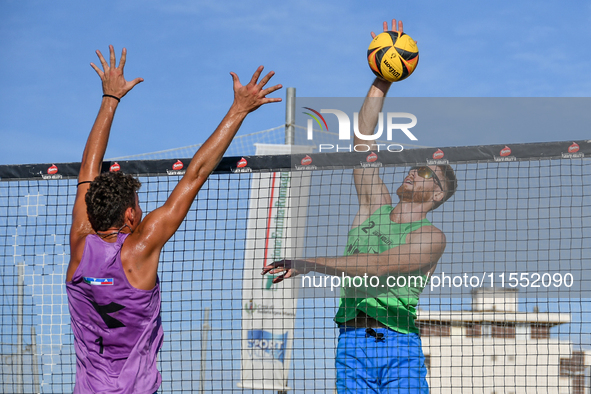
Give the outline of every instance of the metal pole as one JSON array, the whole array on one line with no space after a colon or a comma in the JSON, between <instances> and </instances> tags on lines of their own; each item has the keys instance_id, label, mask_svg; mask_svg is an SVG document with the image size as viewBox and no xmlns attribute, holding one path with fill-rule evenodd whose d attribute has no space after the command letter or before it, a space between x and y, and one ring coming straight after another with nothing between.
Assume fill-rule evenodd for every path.
<instances>
[{"instance_id":1,"label":"metal pole","mask_svg":"<svg viewBox=\"0 0 591 394\"><path fill-rule=\"evenodd\" d=\"M208 333L211 328L209 321L209 316L210 308L205 308L204 319L204 323L202 328L201 347L201 360L200 383L200 393L204 393L204 389L206 358L207 345L208 337Z\"/></svg>"},{"instance_id":2,"label":"metal pole","mask_svg":"<svg viewBox=\"0 0 591 394\"><path fill-rule=\"evenodd\" d=\"M17 361L15 379L16 377L16 393L19 394L23 393L23 316L24 272L24 263L22 263L17 265L18 271L17 298Z\"/></svg>"},{"instance_id":3,"label":"metal pole","mask_svg":"<svg viewBox=\"0 0 591 394\"><path fill-rule=\"evenodd\" d=\"M295 145L295 105L296 89L292 87L286 88L286 114L285 137L285 145Z\"/></svg>"},{"instance_id":4,"label":"metal pole","mask_svg":"<svg viewBox=\"0 0 591 394\"><path fill-rule=\"evenodd\" d=\"M36 349L36 330L34 325L31 325L31 349L32 365L33 383L33 387L34 393L40 393L39 380L39 376L38 363Z\"/></svg>"},{"instance_id":5,"label":"metal pole","mask_svg":"<svg viewBox=\"0 0 591 394\"><path fill-rule=\"evenodd\" d=\"M296 90L293 86L286 89L286 114L285 137L285 145L295 145L295 112ZM287 394L287 391L279 390L276 394Z\"/></svg>"}]
</instances>

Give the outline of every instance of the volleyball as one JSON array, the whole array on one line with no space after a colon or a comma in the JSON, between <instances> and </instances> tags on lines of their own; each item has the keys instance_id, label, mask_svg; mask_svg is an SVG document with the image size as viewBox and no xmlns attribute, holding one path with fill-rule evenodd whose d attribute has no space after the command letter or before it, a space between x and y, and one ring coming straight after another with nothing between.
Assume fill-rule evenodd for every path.
<instances>
[{"instance_id":1,"label":"volleyball","mask_svg":"<svg viewBox=\"0 0 591 394\"><path fill-rule=\"evenodd\" d=\"M386 31L376 36L372 41L369 46L367 54L369 66L376 76L390 82L394 82L404 80L413 73L418 63L419 55L418 48L415 41L405 33L396 31Z\"/></svg>"}]
</instances>

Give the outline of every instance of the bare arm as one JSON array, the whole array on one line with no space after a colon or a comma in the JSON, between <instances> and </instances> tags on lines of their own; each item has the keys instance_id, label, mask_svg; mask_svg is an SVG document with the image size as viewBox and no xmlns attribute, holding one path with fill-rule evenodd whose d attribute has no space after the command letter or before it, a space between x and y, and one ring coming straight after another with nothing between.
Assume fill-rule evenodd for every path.
<instances>
[{"instance_id":1,"label":"bare arm","mask_svg":"<svg viewBox=\"0 0 591 394\"><path fill-rule=\"evenodd\" d=\"M247 115L264 104L281 101L281 98L266 98L267 95L281 88L281 84L263 89L274 73L270 72L258 82L259 77L263 69L262 65L257 69L249 83L243 86L236 74L231 73L234 84L234 102L226 115L213 133L194 156L183 177L174 189L164 205L148 214L131 236L130 235L122 253L129 253L129 258L136 263L137 275L149 283L155 282L159 256L162 248L179 227L189 210L197 194L211 173L216 167Z\"/></svg>"},{"instance_id":2,"label":"bare arm","mask_svg":"<svg viewBox=\"0 0 591 394\"><path fill-rule=\"evenodd\" d=\"M109 139L110 131L116 109L119 101L111 97L103 97L99 111L90 133L83 153L79 175L78 182L91 181L100 174L100 170ZM123 48L119 66L116 66L116 60L113 46L109 46L111 63L107 64L100 51L96 51L104 71L101 71L94 63L90 63L101 79L104 94L120 98L126 95L134 86L143 81L140 77L130 81L126 81L123 74L126 58L126 49ZM76 267L82 256L86 236L93 232L87 216L85 196L90 184L85 183L78 186L73 211L72 224L70 234L70 265ZM69 268L67 277L71 277L70 272Z\"/></svg>"},{"instance_id":3,"label":"bare arm","mask_svg":"<svg viewBox=\"0 0 591 394\"><path fill-rule=\"evenodd\" d=\"M391 195L379 175L379 168L366 168L362 169L355 169L353 172L354 180L360 206L357 214L352 224L352 228L358 227L379 208L384 205L390 205L392 201ZM384 100L392 83L376 78L371 86L360 111L359 116L359 130L362 135L373 135L378 122L378 118L383 106ZM354 141L355 145L372 143L361 139L355 134ZM388 23L384 22L383 27L384 31L388 31ZM399 31L403 31L403 26L400 20L398 26ZM396 20L392 20L392 31L396 26ZM375 33L371 32L372 37L375 37Z\"/></svg>"},{"instance_id":4,"label":"bare arm","mask_svg":"<svg viewBox=\"0 0 591 394\"><path fill-rule=\"evenodd\" d=\"M378 209L382 206L391 204L392 199L388 189L380 177L379 168L353 169L353 176L359 202L359 210L353 221L352 228L358 227ZM379 113L381 112L384 100L391 83L376 78L369 91L365 99L359 114L359 130L361 134L368 135L373 135L377 124ZM354 141L355 145L368 143L355 135Z\"/></svg>"},{"instance_id":5,"label":"bare arm","mask_svg":"<svg viewBox=\"0 0 591 394\"><path fill-rule=\"evenodd\" d=\"M446 244L445 235L438 229L433 226L424 226L408 235L406 244L401 245L379 254L357 254L341 257L323 257L306 260L285 260L272 263L264 268L262 274L268 273L272 274L283 273L274 280L275 284L287 278L313 271L330 275L367 276L375 276L396 275L419 271L425 274L432 272L444 251Z\"/></svg>"}]
</instances>

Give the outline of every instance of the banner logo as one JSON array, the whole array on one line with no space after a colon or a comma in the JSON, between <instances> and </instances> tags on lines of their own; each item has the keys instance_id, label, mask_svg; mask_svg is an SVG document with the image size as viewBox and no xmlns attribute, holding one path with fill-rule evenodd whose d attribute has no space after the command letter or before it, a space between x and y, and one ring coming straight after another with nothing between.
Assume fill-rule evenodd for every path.
<instances>
[{"instance_id":1,"label":"banner logo","mask_svg":"<svg viewBox=\"0 0 591 394\"><path fill-rule=\"evenodd\" d=\"M444 159L445 154L441 149L437 149L432 155L432 159L427 158L426 162L427 162L428 165L446 165L450 162L446 159Z\"/></svg>"},{"instance_id":2,"label":"banner logo","mask_svg":"<svg viewBox=\"0 0 591 394\"><path fill-rule=\"evenodd\" d=\"M574 142L573 143L573 144L569 146L568 151L568 153L574 153L578 152L580 148L578 144Z\"/></svg>"},{"instance_id":3,"label":"banner logo","mask_svg":"<svg viewBox=\"0 0 591 394\"><path fill-rule=\"evenodd\" d=\"M438 160L443 158L444 156L444 152L440 149L439 149L435 152L434 152L432 156L434 160Z\"/></svg>"},{"instance_id":4,"label":"banner logo","mask_svg":"<svg viewBox=\"0 0 591 394\"><path fill-rule=\"evenodd\" d=\"M265 330L250 330L247 334L247 351L251 359L256 360L278 361L283 363L285 355L285 349L288 336L288 332L281 334L274 334Z\"/></svg>"},{"instance_id":5,"label":"banner logo","mask_svg":"<svg viewBox=\"0 0 591 394\"><path fill-rule=\"evenodd\" d=\"M120 166L116 161L115 163L111 165L109 171L112 172L118 172L120 170Z\"/></svg>"},{"instance_id":6,"label":"banner logo","mask_svg":"<svg viewBox=\"0 0 591 394\"><path fill-rule=\"evenodd\" d=\"M511 156L512 152L512 150L507 146L506 146L500 150L499 155L500 156L494 156L494 160L497 162L505 162L516 161L516 157L515 156Z\"/></svg>"},{"instance_id":7,"label":"banner logo","mask_svg":"<svg viewBox=\"0 0 591 394\"><path fill-rule=\"evenodd\" d=\"M174 163L172 167L173 170L178 171L182 169L183 169L184 165L180 160L176 160L178 161Z\"/></svg>"},{"instance_id":8,"label":"banner logo","mask_svg":"<svg viewBox=\"0 0 591 394\"><path fill-rule=\"evenodd\" d=\"M378 155L374 152L370 152L370 153L366 158L365 162L361 161L359 164L361 168L377 168L382 167L382 163L378 161Z\"/></svg>"},{"instance_id":9,"label":"banner logo","mask_svg":"<svg viewBox=\"0 0 591 394\"><path fill-rule=\"evenodd\" d=\"M167 169L167 174L171 176L174 175L181 176L179 175L184 175L186 171L184 169L183 171L184 165L180 160L177 160L172 166L172 170Z\"/></svg>"},{"instance_id":10,"label":"banner logo","mask_svg":"<svg viewBox=\"0 0 591 394\"><path fill-rule=\"evenodd\" d=\"M374 152L372 152L367 156L366 161L369 163L375 162L378 158L377 154Z\"/></svg>"},{"instance_id":11,"label":"banner logo","mask_svg":"<svg viewBox=\"0 0 591 394\"><path fill-rule=\"evenodd\" d=\"M51 180L57 179L61 179L63 178L61 174L58 174L58 167L54 164L53 164L46 170L46 174L41 171L38 173L41 175L42 179Z\"/></svg>"},{"instance_id":12,"label":"banner logo","mask_svg":"<svg viewBox=\"0 0 591 394\"><path fill-rule=\"evenodd\" d=\"M251 298L244 306L244 309L247 313L252 314L255 310L257 307L257 306L253 301Z\"/></svg>"},{"instance_id":13,"label":"banner logo","mask_svg":"<svg viewBox=\"0 0 591 394\"><path fill-rule=\"evenodd\" d=\"M243 156L237 163L235 168L231 168L232 173L248 173L252 172L252 168L248 167L247 166L248 162L247 161Z\"/></svg>"},{"instance_id":14,"label":"banner logo","mask_svg":"<svg viewBox=\"0 0 591 394\"><path fill-rule=\"evenodd\" d=\"M312 158L308 155L307 155L300 160L300 165L295 164L295 169L298 170L316 170L318 166L312 165Z\"/></svg>"},{"instance_id":15,"label":"banner logo","mask_svg":"<svg viewBox=\"0 0 591 394\"><path fill-rule=\"evenodd\" d=\"M562 158L567 159L582 158L586 155L582 152L579 152L580 147L577 143L573 142L568 148L568 153L563 152L562 154Z\"/></svg>"}]
</instances>

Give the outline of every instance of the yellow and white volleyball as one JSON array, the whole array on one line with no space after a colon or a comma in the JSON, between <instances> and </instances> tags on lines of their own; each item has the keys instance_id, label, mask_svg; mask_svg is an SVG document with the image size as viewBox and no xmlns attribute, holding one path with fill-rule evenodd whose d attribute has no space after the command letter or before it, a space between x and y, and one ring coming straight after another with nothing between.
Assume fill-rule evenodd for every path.
<instances>
[{"instance_id":1,"label":"yellow and white volleyball","mask_svg":"<svg viewBox=\"0 0 591 394\"><path fill-rule=\"evenodd\" d=\"M419 52L416 42L409 36L403 32L393 31L386 31L376 36L370 44L367 53L369 66L376 76L390 82L401 81L411 75L417 66L419 58Z\"/></svg>"}]
</instances>

